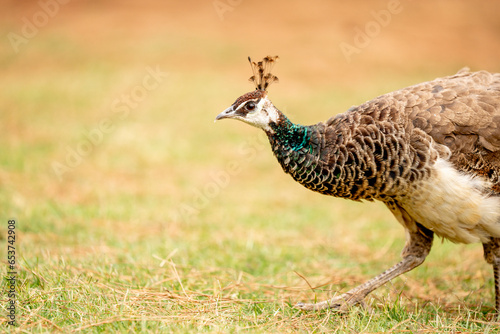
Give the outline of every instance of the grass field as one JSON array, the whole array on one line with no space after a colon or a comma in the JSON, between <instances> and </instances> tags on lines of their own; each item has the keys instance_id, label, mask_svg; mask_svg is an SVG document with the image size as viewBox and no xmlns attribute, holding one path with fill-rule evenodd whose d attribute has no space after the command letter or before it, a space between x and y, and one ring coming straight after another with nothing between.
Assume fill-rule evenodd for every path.
<instances>
[{"instance_id":1,"label":"grass field","mask_svg":"<svg viewBox=\"0 0 500 334\"><path fill-rule=\"evenodd\" d=\"M39 2L3 1L0 28L4 38L0 42L0 256L3 276L0 300L0 328L12 333L191 332L318 332L499 333L499 323L493 321L493 278L491 268L482 259L482 245L456 245L438 240L424 265L384 286L366 298L368 308L356 307L343 316L329 311L305 313L291 307L299 301L321 300L352 288L397 262L404 243L403 230L385 207L377 203L357 203L317 195L302 188L280 170L262 133L241 123L226 121L212 123L215 116L242 94L252 89L246 56L281 55L275 70L281 81L270 89L272 101L297 123L315 123L382 93L454 72L464 66L500 72L500 46L499 5L491 1L480 7L466 1L402 2L379 24L380 10L388 10L390 1L318 2L312 6L300 1L279 2L221 1L151 2L73 1L65 4L50 0ZM15 219L16 326L9 326L8 219ZM356 44L357 32L373 28L368 40ZM339 45L344 42L359 50L347 57Z\"/></svg>"}]
</instances>

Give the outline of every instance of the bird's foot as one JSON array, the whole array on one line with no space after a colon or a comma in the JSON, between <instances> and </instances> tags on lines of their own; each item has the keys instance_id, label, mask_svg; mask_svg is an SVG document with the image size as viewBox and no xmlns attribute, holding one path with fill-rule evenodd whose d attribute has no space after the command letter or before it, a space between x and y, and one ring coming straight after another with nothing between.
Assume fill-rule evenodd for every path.
<instances>
[{"instance_id":1,"label":"bird's foot","mask_svg":"<svg viewBox=\"0 0 500 334\"><path fill-rule=\"evenodd\" d=\"M343 313L347 312L349 308L359 303L360 304L365 305L363 301L364 296L360 294L352 294L347 293L337 296L325 301L317 303L299 303L294 307L306 311L314 311L326 309L332 309Z\"/></svg>"}]
</instances>

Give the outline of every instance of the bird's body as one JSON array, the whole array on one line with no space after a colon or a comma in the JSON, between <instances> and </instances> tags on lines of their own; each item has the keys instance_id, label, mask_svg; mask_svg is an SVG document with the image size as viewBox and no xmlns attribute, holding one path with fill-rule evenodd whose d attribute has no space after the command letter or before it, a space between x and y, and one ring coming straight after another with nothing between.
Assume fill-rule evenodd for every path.
<instances>
[{"instance_id":1,"label":"bird's body","mask_svg":"<svg viewBox=\"0 0 500 334\"><path fill-rule=\"evenodd\" d=\"M496 197L500 188L500 154L494 155L500 149L500 76L483 72L471 73L465 71L461 74L414 86L381 96L324 122L309 126L299 126L292 123L282 114L269 137L273 151L284 170L305 187L324 194L356 200L378 200L398 204L423 225L443 237L455 242L467 243L488 241L490 236L500 237L500 198Z\"/></svg>"},{"instance_id":2,"label":"bird's body","mask_svg":"<svg viewBox=\"0 0 500 334\"><path fill-rule=\"evenodd\" d=\"M259 88L238 98L232 106L218 116L218 118L236 118L263 129L268 136L273 151L283 170L308 189L327 195L355 200L379 200L384 202L407 231L407 243L403 252L403 261L363 285L323 303L300 305L307 310L328 307L342 308L356 303L380 285L423 262L431 247L434 233L453 242L464 243L480 242L484 244L486 260L494 266L498 309L500 305L500 228L500 74L463 70L455 75L423 83L383 95L331 118L327 121L308 126L294 124L267 99L267 92ZM259 63L264 73L263 63Z\"/></svg>"}]
</instances>

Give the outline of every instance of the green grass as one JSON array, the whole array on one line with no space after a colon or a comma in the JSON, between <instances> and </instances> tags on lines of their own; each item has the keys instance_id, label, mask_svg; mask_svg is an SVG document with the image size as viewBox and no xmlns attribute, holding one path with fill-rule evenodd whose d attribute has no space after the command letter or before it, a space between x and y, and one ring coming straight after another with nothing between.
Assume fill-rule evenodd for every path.
<instances>
[{"instance_id":1,"label":"green grass","mask_svg":"<svg viewBox=\"0 0 500 334\"><path fill-rule=\"evenodd\" d=\"M280 170L262 134L246 125L227 121L213 124L213 117L251 86L235 84L232 76L215 75L207 68L189 71L178 69L175 63L139 54L149 66L161 68L170 75L122 120L112 113L112 102L123 94L129 94L143 79L145 66L129 63L125 66L113 65L111 58L85 57L61 40L39 37L16 61L29 67L22 72L8 68L0 85L0 111L0 148L0 221L2 273L6 273L7 219L16 218L17 294L17 328L6 325L7 281L1 281L0 328L19 333L72 332L96 333L109 332L263 332L403 332L498 333L498 323L492 322L493 290L491 268L482 260L481 245L461 246L437 242L425 265L374 292L366 300L368 308L355 307L343 316L331 311L304 313L292 307L298 301L321 300L354 287L398 261L404 242L404 231L384 207L375 203L360 204L321 196L301 188ZM277 88L276 101L302 122L320 120L369 97L335 85L329 91L303 91L301 97L286 94L286 88ZM76 149L105 118L114 125L76 166L68 168L60 178L54 171L53 162L65 163L67 148ZM29 64L41 55L48 58L55 51L65 62L32 69ZM318 108L317 114L299 113L311 104ZM214 60L220 50L215 45L206 56Z\"/></svg>"}]
</instances>

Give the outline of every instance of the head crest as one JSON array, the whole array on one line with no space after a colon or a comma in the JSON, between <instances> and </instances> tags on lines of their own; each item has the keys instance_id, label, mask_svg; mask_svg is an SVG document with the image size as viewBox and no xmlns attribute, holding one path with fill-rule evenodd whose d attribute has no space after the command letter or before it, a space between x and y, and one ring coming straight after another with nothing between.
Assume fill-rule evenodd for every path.
<instances>
[{"instance_id":1,"label":"head crest","mask_svg":"<svg viewBox=\"0 0 500 334\"><path fill-rule=\"evenodd\" d=\"M273 56L267 56L261 61L257 62L253 62L249 56L248 59L252 68L253 75L249 80L255 84L257 90L267 91L267 87L274 82L279 82L278 77L277 77L270 73L271 70L274 65L279 57L277 56L271 57Z\"/></svg>"}]
</instances>

